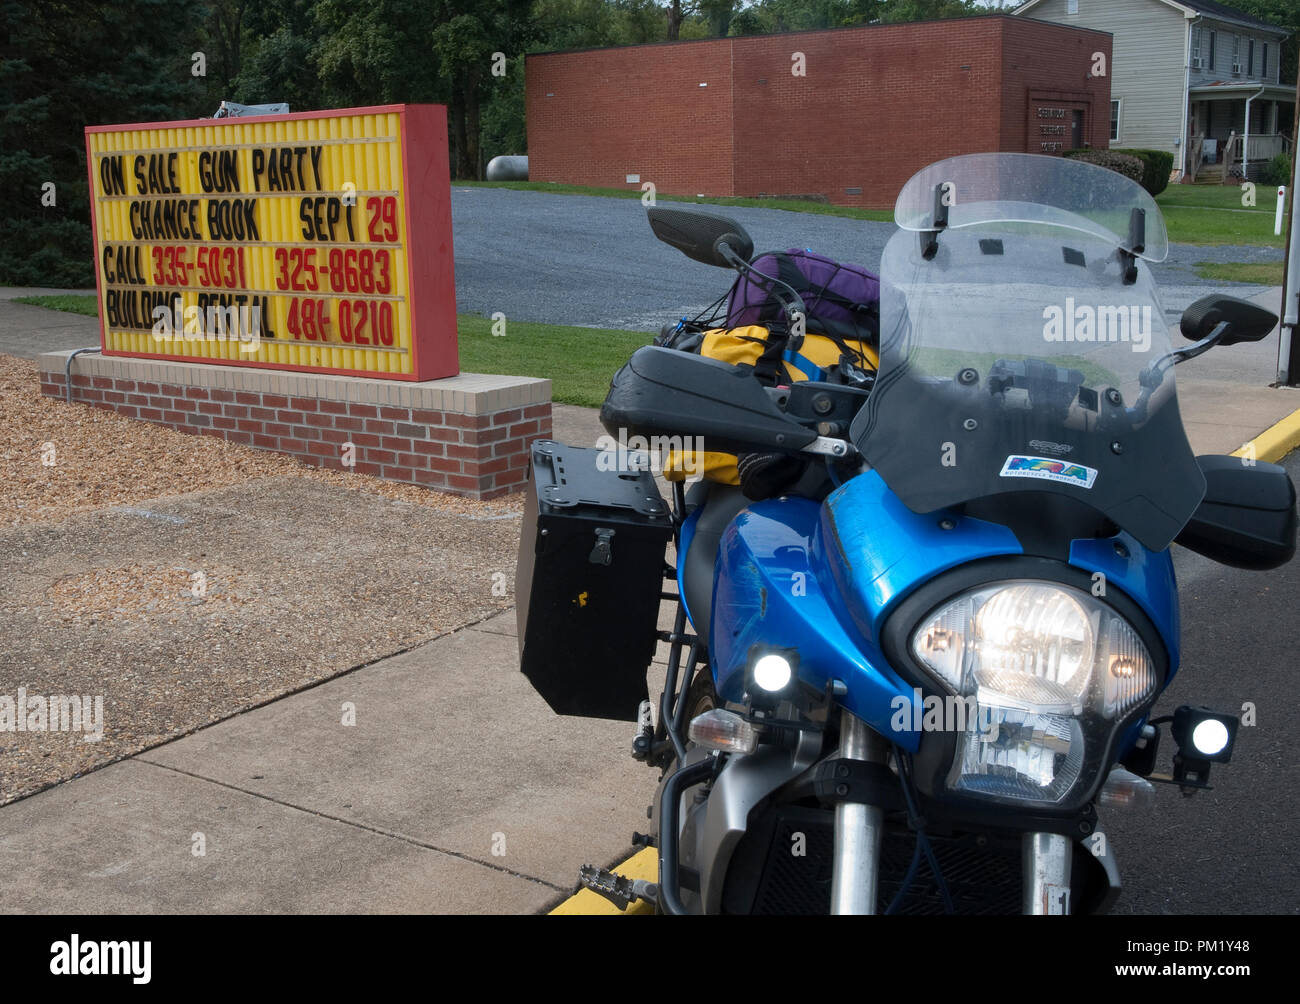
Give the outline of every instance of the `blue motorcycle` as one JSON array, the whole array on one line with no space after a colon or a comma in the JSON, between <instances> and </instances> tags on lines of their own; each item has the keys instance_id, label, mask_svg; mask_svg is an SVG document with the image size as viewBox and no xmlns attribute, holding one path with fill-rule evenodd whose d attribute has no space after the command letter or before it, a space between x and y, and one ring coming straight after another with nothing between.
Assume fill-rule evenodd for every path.
<instances>
[{"instance_id":1,"label":"blue motorcycle","mask_svg":"<svg viewBox=\"0 0 1300 1004\"><path fill-rule=\"evenodd\" d=\"M1138 184L1079 160L993 153L948 159L923 169L902 188L880 270L879 365L871 382L812 380L767 387L747 368L660 346L640 349L614 378L600 418L612 436L688 441L749 458L794 458L802 476L770 496L702 481L665 504L647 470L619 469L561 443L536 443L517 591L523 670L558 712L637 719L632 755L663 772L651 814L660 868L657 884L584 868L582 883L622 906L643 897L667 914L1072 913L1104 911L1120 892L1119 870L1097 811L1149 800L1153 781L1194 793L1231 754L1237 718L1194 706L1154 720L1151 708L1179 668L1179 612L1171 542L1240 568L1276 568L1295 553L1295 490L1283 468L1248 458L1192 455L1179 412L1172 367L1211 348L1265 338L1278 318L1246 301L1208 295L1181 316L1188 346L1173 349L1149 265L1166 257L1167 234L1157 205ZM698 261L748 274L753 241L728 217L661 207L648 211L655 234ZM800 291L765 275L794 333L810 325ZM670 646L660 701L644 701L645 673L658 641ZM1155 773L1163 727L1177 746L1170 774ZM671 630L655 622L664 596L677 604Z\"/></svg>"}]
</instances>

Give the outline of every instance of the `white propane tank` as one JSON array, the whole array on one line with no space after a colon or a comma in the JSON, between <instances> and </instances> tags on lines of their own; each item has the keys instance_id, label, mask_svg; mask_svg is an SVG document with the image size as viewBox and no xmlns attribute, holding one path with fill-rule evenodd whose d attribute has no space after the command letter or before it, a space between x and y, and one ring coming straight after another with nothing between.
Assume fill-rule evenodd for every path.
<instances>
[{"instance_id":1,"label":"white propane tank","mask_svg":"<svg viewBox=\"0 0 1300 1004\"><path fill-rule=\"evenodd\" d=\"M528 181L528 156L504 155L492 158L489 162L486 169L486 181Z\"/></svg>"}]
</instances>

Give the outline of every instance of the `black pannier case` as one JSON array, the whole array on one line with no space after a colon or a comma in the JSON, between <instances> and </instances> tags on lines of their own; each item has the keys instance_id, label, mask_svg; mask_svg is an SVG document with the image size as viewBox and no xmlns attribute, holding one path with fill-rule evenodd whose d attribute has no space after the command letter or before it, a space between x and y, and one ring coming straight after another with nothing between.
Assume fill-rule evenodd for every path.
<instances>
[{"instance_id":1,"label":"black pannier case","mask_svg":"<svg viewBox=\"0 0 1300 1004\"><path fill-rule=\"evenodd\" d=\"M649 471L632 472L598 469L600 450L571 447L548 439L532 443L532 476L524 514L516 579L516 593L521 669L552 709L559 714L633 721L647 693L646 672L656 649L658 614L663 589L665 548L672 534L672 519Z\"/></svg>"}]
</instances>

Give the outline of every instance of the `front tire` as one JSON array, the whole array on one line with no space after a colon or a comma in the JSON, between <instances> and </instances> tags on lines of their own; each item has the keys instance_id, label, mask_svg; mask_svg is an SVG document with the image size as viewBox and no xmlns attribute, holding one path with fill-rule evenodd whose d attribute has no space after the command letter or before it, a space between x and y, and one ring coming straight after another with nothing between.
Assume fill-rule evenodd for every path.
<instances>
[{"instance_id":1,"label":"front tire","mask_svg":"<svg viewBox=\"0 0 1300 1004\"><path fill-rule=\"evenodd\" d=\"M721 706L721 702L716 692L711 672L707 664L699 668L687 691L683 721L687 726L697 716Z\"/></svg>"}]
</instances>

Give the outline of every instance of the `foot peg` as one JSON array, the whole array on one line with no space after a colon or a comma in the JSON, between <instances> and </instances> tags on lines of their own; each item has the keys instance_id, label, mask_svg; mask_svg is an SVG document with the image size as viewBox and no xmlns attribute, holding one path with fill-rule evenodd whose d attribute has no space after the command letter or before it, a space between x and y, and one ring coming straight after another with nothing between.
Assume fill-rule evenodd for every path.
<instances>
[{"instance_id":1,"label":"foot peg","mask_svg":"<svg viewBox=\"0 0 1300 1004\"><path fill-rule=\"evenodd\" d=\"M580 886L598 894L612 903L621 911L625 911L630 904L639 899L643 899L653 904L657 902L658 888L657 884L641 879L630 879L605 869L587 865L580 868L579 881Z\"/></svg>"},{"instance_id":2,"label":"foot peg","mask_svg":"<svg viewBox=\"0 0 1300 1004\"><path fill-rule=\"evenodd\" d=\"M649 758L652 748L654 736L653 705L649 700L644 700L639 704L638 713L637 730L632 743L631 755L635 760L644 761Z\"/></svg>"}]
</instances>

